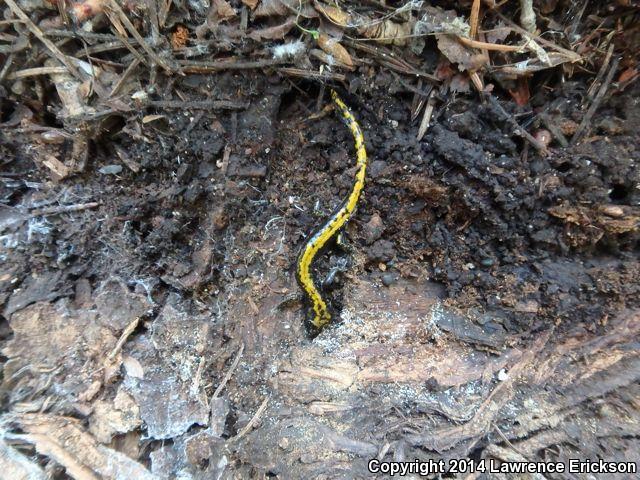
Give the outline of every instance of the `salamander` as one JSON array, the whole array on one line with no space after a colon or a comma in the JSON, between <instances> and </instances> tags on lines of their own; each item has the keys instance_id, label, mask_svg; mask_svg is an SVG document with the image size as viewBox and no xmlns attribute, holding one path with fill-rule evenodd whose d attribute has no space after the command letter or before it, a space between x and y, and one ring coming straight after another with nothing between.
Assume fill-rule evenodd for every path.
<instances>
[{"instance_id":1,"label":"salamander","mask_svg":"<svg viewBox=\"0 0 640 480\"><path fill-rule=\"evenodd\" d=\"M301 250L297 260L296 269L296 278L311 306L310 324L318 330L326 326L332 319L332 314L325 299L314 281L311 271L311 267L315 259L322 250L329 245L351 217L355 210L364 187L367 163L367 158L362 131L352 112L332 88L331 96L343 121L350 130L354 139L357 163L357 170L350 193L328 219L311 234Z\"/></svg>"}]
</instances>

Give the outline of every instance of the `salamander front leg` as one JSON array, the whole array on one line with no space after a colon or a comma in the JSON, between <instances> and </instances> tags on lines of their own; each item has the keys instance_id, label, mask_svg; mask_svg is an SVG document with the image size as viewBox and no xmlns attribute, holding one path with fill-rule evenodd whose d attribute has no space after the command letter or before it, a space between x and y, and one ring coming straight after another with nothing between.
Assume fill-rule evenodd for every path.
<instances>
[{"instance_id":1,"label":"salamander front leg","mask_svg":"<svg viewBox=\"0 0 640 480\"><path fill-rule=\"evenodd\" d=\"M354 253L354 249L352 245L348 240L344 232L339 232L336 237L335 244L336 246L341 252L350 254Z\"/></svg>"},{"instance_id":2,"label":"salamander front leg","mask_svg":"<svg viewBox=\"0 0 640 480\"><path fill-rule=\"evenodd\" d=\"M328 289L328 290L334 288L337 280L337 274L347 271L349 262L348 258L344 256L338 258L336 264L331 267L329 272L325 278L323 282L323 288Z\"/></svg>"}]
</instances>

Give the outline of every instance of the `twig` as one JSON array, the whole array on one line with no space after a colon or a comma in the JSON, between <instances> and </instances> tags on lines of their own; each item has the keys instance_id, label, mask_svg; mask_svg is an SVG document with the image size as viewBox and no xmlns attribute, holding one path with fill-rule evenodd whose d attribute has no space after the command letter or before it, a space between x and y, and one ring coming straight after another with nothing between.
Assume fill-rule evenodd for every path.
<instances>
[{"instance_id":1,"label":"twig","mask_svg":"<svg viewBox=\"0 0 640 480\"><path fill-rule=\"evenodd\" d=\"M604 60L598 73L596 77L587 92L587 98L592 102L597 89L601 84L602 79L607 71L607 69L611 60L615 45L613 42L611 42L605 56Z\"/></svg>"},{"instance_id":2,"label":"twig","mask_svg":"<svg viewBox=\"0 0 640 480\"><path fill-rule=\"evenodd\" d=\"M509 113L505 111L501 104L498 102L496 98L489 94L488 98L491 104L502 114L505 119L511 123L514 128L516 133L520 135L528 141L533 146L539 151L539 153L546 156L549 153L545 145L530 134L522 127L516 121Z\"/></svg>"},{"instance_id":3,"label":"twig","mask_svg":"<svg viewBox=\"0 0 640 480\"><path fill-rule=\"evenodd\" d=\"M221 172L223 176L226 176L228 169L230 156L232 150L229 144L227 144L224 149L222 161L220 165Z\"/></svg>"},{"instance_id":4,"label":"twig","mask_svg":"<svg viewBox=\"0 0 640 480\"><path fill-rule=\"evenodd\" d=\"M140 321L140 317L136 317L133 321L128 324L122 333L115 346L112 350L107 357L107 361L111 362L118 354L129 337L137 327Z\"/></svg>"},{"instance_id":5,"label":"twig","mask_svg":"<svg viewBox=\"0 0 640 480\"><path fill-rule=\"evenodd\" d=\"M255 414L247 424L232 440L238 440L251 431L251 430L255 424L264 412L268 404L269 396L267 396L259 407Z\"/></svg>"},{"instance_id":6,"label":"twig","mask_svg":"<svg viewBox=\"0 0 640 480\"><path fill-rule=\"evenodd\" d=\"M552 134L555 139L559 142L561 146L565 148L569 146L569 142L558 126L546 113L543 112L538 115L543 124Z\"/></svg>"},{"instance_id":7,"label":"twig","mask_svg":"<svg viewBox=\"0 0 640 480\"><path fill-rule=\"evenodd\" d=\"M524 50L525 46L499 44L484 42L470 39L465 37L457 36L457 40L464 45L470 47L480 49L484 49L493 51L512 52L521 52Z\"/></svg>"},{"instance_id":8,"label":"twig","mask_svg":"<svg viewBox=\"0 0 640 480\"><path fill-rule=\"evenodd\" d=\"M244 343L242 343L229 369L226 373L221 382L214 392L212 396L212 400L218 397L226 385L233 374L238 365L244 350Z\"/></svg>"},{"instance_id":9,"label":"twig","mask_svg":"<svg viewBox=\"0 0 640 480\"><path fill-rule=\"evenodd\" d=\"M47 29L42 32L47 36L59 38L82 38L88 41L108 42L119 41L120 37L110 34L88 32L81 30L72 31L68 30L52 29ZM132 45L136 45L139 43L134 39L127 39Z\"/></svg>"},{"instance_id":10,"label":"twig","mask_svg":"<svg viewBox=\"0 0 640 480\"><path fill-rule=\"evenodd\" d=\"M483 81L481 77L477 71L474 71L469 73L469 77L472 83L479 93L483 92L485 87Z\"/></svg>"},{"instance_id":11,"label":"twig","mask_svg":"<svg viewBox=\"0 0 640 480\"><path fill-rule=\"evenodd\" d=\"M158 16L158 19L159 27L164 29L168 15L170 9L172 4L172 0L157 0L162 3Z\"/></svg>"},{"instance_id":12,"label":"twig","mask_svg":"<svg viewBox=\"0 0 640 480\"><path fill-rule=\"evenodd\" d=\"M64 205L33 210L30 212L31 216L52 215L63 213L75 212L98 207L101 204L98 202L91 202L87 203L81 204Z\"/></svg>"},{"instance_id":13,"label":"twig","mask_svg":"<svg viewBox=\"0 0 640 480\"><path fill-rule=\"evenodd\" d=\"M617 69L619 62L619 58L615 58L612 63L608 73L599 90L596 96L587 111L574 135L572 139L572 145L576 144L581 140L591 121L591 119L599 107L604 98L610 84Z\"/></svg>"},{"instance_id":14,"label":"twig","mask_svg":"<svg viewBox=\"0 0 640 480\"><path fill-rule=\"evenodd\" d=\"M470 16L469 22L470 26L470 31L469 36L471 39L475 39L477 35L479 19L480 4L480 0L473 0Z\"/></svg>"},{"instance_id":15,"label":"twig","mask_svg":"<svg viewBox=\"0 0 640 480\"><path fill-rule=\"evenodd\" d=\"M86 56L87 57L96 53L101 53L109 51L117 50L125 48L128 48L121 39L112 41L95 45L89 47L83 48L76 52L76 57Z\"/></svg>"},{"instance_id":16,"label":"twig","mask_svg":"<svg viewBox=\"0 0 640 480\"><path fill-rule=\"evenodd\" d=\"M168 64L165 60L158 56L158 54L151 48L149 46L126 15L118 3L114 0L109 0L109 8L113 10L118 16L121 21L129 32L138 42L145 51L154 61L158 65L164 69L167 73L174 73L176 69Z\"/></svg>"},{"instance_id":17,"label":"twig","mask_svg":"<svg viewBox=\"0 0 640 480\"><path fill-rule=\"evenodd\" d=\"M143 56L134 48L124 30L124 28L121 23L119 17L117 17L115 13L107 9L105 13L111 22L114 26L114 30L118 39L136 58L141 62L148 66L150 65Z\"/></svg>"},{"instance_id":18,"label":"twig","mask_svg":"<svg viewBox=\"0 0 640 480\"><path fill-rule=\"evenodd\" d=\"M527 456L517 448L505 435L496 423L494 421L493 426L494 428L502 439L506 442L505 443L517 453L523 457L528 461L531 461L525 457Z\"/></svg>"},{"instance_id":19,"label":"twig","mask_svg":"<svg viewBox=\"0 0 640 480\"><path fill-rule=\"evenodd\" d=\"M278 72L289 76L312 79L323 80L332 80L341 82L346 81L346 76L343 74L328 72L319 72L295 68L282 67L278 68Z\"/></svg>"},{"instance_id":20,"label":"twig","mask_svg":"<svg viewBox=\"0 0 640 480\"><path fill-rule=\"evenodd\" d=\"M14 0L6 0L6 3L16 16L21 20L22 20L29 30L44 44L54 57L58 59L67 68L70 73L80 81L85 80L77 68L63 52L52 42L46 37L40 28L36 26L15 2Z\"/></svg>"},{"instance_id":21,"label":"twig","mask_svg":"<svg viewBox=\"0 0 640 480\"><path fill-rule=\"evenodd\" d=\"M244 61L233 58L229 59L210 62L184 61L180 61L177 63L181 66L184 73L197 73L201 74L226 70L240 70L261 68L283 64L290 62L282 60L269 59L254 61Z\"/></svg>"},{"instance_id":22,"label":"twig","mask_svg":"<svg viewBox=\"0 0 640 480\"><path fill-rule=\"evenodd\" d=\"M35 76L53 74L63 74L68 72L67 67L35 67L21 70L14 72L6 77L10 80L15 80Z\"/></svg>"},{"instance_id":23,"label":"twig","mask_svg":"<svg viewBox=\"0 0 640 480\"><path fill-rule=\"evenodd\" d=\"M524 61L518 62L514 64L496 65L490 67L491 72L518 77L532 73L548 69L567 62L568 61L566 55L554 52L550 52L548 56L549 63L543 63L540 59L536 58Z\"/></svg>"},{"instance_id":24,"label":"twig","mask_svg":"<svg viewBox=\"0 0 640 480\"><path fill-rule=\"evenodd\" d=\"M575 62L580 60L583 58L574 51L563 48L550 41L546 40L539 36L531 33L516 24L496 10L491 11L496 15L508 26L513 30L521 35L538 43L546 46L570 58L569 62Z\"/></svg>"},{"instance_id":25,"label":"twig","mask_svg":"<svg viewBox=\"0 0 640 480\"><path fill-rule=\"evenodd\" d=\"M389 51L346 38L345 37L344 43L356 49L363 51L372 55L380 64L400 73L407 75L413 75L421 77L433 82L441 83L439 79L433 75L416 69L414 66L403 60L398 58Z\"/></svg>"},{"instance_id":26,"label":"twig","mask_svg":"<svg viewBox=\"0 0 640 480\"><path fill-rule=\"evenodd\" d=\"M0 72L0 83L4 80L8 73L13 63L14 58L14 54L12 53L7 56L7 57L2 69Z\"/></svg>"},{"instance_id":27,"label":"twig","mask_svg":"<svg viewBox=\"0 0 640 480\"><path fill-rule=\"evenodd\" d=\"M416 139L419 143L421 141L429 125L431 119L435 104L434 93L435 95L435 90L432 90L429 95L425 109L418 131Z\"/></svg>"},{"instance_id":28,"label":"twig","mask_svg":"<svg viewBox=\"0 0 640 480\"><path fill-rule=\"evenodd\" d=\"M536 29L536 15L533 8L533 0L520 0L520 23L522 27L526 30L533 33Z\"/></svg>"},{"instance_id":29,"label":"twig","mask_svg":"<svg viewBox=\"0 0 640 480\"><path fill-rule=\"evenodd\" d=\"M220 100L187 101L181 101L178 100L174 101L149 101L144 103L144 106L171 109L181 109L204 110L243 110L247 108L247 104L230 101Z\"/></svg>"},{"instance_id":30,"label":"twig","mask_svg":"<svg viewBox=\"0 0 640 480\"><path fill-rule=\"evenodd\" d=\"M124 83L132 72L140 65L140 61L136 58L129 66L121 76L117 82L112 89L108 97L111 98L117 94Z\"/></svg>"},{"instance_id":31,"label":"twig","mask_svg":"<svg viewBox=\"0 0 640 480\"><path fill-rule=\"evenodd\" d=\"M200 384L202 377L202 372L206 363L205 357L203 355L200 359L197 370L192 383L190 390L191 395L196 396L200 389Z\"/></svg>"},{"instance_id":32,"label":"twig","mask_svg":"<svg viewBox=\"0 0 640 480\"><path fill-rule=\"evenodd\" d=\"M160 37L159 22L157 4L156 0L145 0L145 3L148 14L148 20L150 24L151 36L152 41L154 46L158 45Z\"/></svg>"}]
</instances>

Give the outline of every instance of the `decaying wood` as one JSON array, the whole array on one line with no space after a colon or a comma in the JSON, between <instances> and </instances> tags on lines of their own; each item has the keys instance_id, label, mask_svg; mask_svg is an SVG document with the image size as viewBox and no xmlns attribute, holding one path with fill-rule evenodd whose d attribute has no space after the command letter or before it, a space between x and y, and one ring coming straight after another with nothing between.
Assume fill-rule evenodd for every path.
<instances>
[{"instance_id":1,"label":"decaying wood","mask_svg":"<svg viewBox=\"0 0 640 480\"><path fill-rule=\"evenodd\" d=\"M76 420L70 418L44 414L12 415L5 419L25 433L18 433L6 434L6 438L17 440L33 445L38 453L50 458L65 468L72 477L77 480L88 480L134 478L144 480L151 480L155 478L144 466L119 452L98 443L95 438L84 430Z\"/></svg>"},{"instance_id":2,"label":"decaying wood","mask_svg":"<svg viewBox=\"0 0 640 480\"><path fill-rule=\"evenodd\" d=\"M640 332L640 311L628 311L615 320L608 333L598 336L567 332L559 344L548 340L559 335L553 328L536 334L528 348L507 347L511 340L506 341L502 350L486 356L457 335L467 328L444 330L437 325L452 325L440 319L458 315L441 307L434 291L416 289L402 282L389 288L380 288L370 284L359 284L352 293L348 311L359 312L358 319L347 313L341 326L332 332L332 338L319 338L316 345L295 347L290 360L281 364L275 383L281 398L287 402L312 438L316 435L323 440L309 450L319 456L346 452L367 459L384 447L385 440L396 439L385 448L391 451L404 448L405 454L419 458L462 458L481 442L511 445L527 456L534 456L538 449L563 441L569 435L562 430L569 417L582 410L582 404L631 386L640 378L638 352L629 347ZM437 415L412 414L400 420L394 413L408 398ZM458 388L473 399L453 408L439 391L453 391ZM639 428L633 421L612 419L610 431L617 428L632 434ZM497 446L485 455L505 455ZM340 434L342 422L352 433L347 436ZM362 425L361 431L351 422L357 417ZM272 412L271 416L278 426L278 415ZM402 399L402 391L410 393L410 397ZM380 394L388 403L379 404ZM412 426L403 433L401 425ZM451 420L461 423L451 427Z\"/></svg>"},{"instance_id":3,"label":"decaying wood","mask_svg":"<svg viewBox=\"0 0 640 480\"><path fill-rule=\"evenodd\" d=\"M441 429L426 434L409 436L408 440L413 444L440 452L452 448L457 444L470 439L476 439L491 431L491 425L502 408L514 395L513 388L520 375L534 364L537 356L542 350L548 341L553 330L549 330L540 336L528 350L524 353L519 361L509 369L508 377L493 390L480 406L471 420L463 425Z\"/></svg>"},{"instance_id":4,"label":"decaying wood","mask_svg":"<svg viewBox=\"0 0 640 480\"><path fill-rule=\"evenodd\" d=\"M24 455L17 450L0 439L0 470L3 476L16 480L44 480L47 478L44 471L37 465L33 463Z\"/></svg>"}]
</instances>

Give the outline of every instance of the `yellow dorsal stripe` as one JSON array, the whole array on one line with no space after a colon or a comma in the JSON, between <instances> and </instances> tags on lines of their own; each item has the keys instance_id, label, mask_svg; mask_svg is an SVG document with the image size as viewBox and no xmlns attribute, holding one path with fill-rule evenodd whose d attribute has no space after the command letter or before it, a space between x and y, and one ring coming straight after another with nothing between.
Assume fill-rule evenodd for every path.
<instances>
[{"instance_id":1,"label":"yellow dorsal stripe","mask_svg":"<svg viewBox=\"0 0 640 480\"><path fill-rule=\"evenodd\" d=\"M359 125L348 107L340 98L335 91L331 89L331 96L339 111L344 121L350 130L354 138L358 169L356 173L352 190L344 203L337 211L333 213L320 229L308 239L298 258L296 273L297 280L311 302L313 313L312 324L317 328L323 328L331 319L331 314L326 303L314 282L310 272L312 263L318 253L336 234L345 224L354 212L364 186L366 172L367 158L363 135Z\"/></svg>"}]
</instances>

